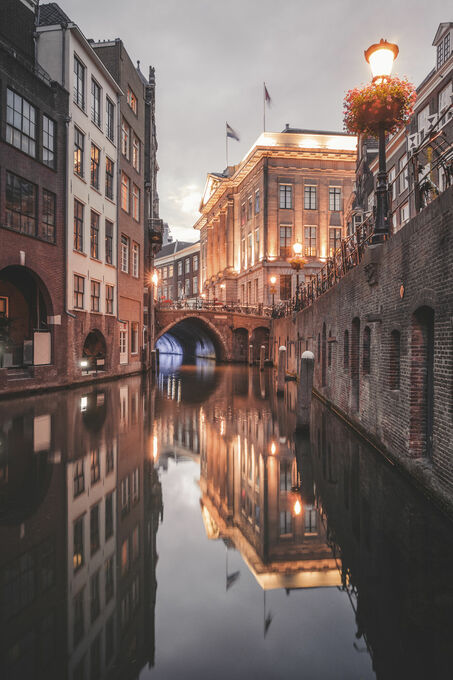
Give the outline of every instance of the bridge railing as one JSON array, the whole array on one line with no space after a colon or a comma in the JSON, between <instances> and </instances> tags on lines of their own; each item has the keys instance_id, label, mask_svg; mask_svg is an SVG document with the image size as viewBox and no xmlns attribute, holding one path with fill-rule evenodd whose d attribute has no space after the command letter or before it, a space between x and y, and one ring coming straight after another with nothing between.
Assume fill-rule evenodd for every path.
<instances>
[{"instance_id":1,"label":"bridge railing","mask_svg":"<svg viewBox=\"0 0 453 680\"><path fill-rule=\"evenodd\" d=\"M172 301L168 300L156 302L156 310L161 311L192 310L229 313L237 313L242 314L268 317L272 316L273 310L272 306L267 306L262 303L257 304L245 305L237 303L228 303L216 300L212 301L199 298L193 298L194 299Z\"/></svg>"}]
</instances>

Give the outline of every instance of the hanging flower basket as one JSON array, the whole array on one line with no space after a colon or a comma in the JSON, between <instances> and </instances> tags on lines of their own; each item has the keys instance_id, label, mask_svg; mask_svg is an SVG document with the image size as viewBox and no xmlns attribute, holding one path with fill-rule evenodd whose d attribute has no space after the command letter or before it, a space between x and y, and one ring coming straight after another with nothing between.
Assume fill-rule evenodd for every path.
<instances>
[{"instance_id":1,"label":"hanging flower basket","mask_svg":"<svg viewBox=\"0 0 453 680\"><path fill-rule=\"evenodd\" d=\"M361 133L377 137L381 128L389 133L393 133L407 124L413 113L416 94L414 86L406 80L392 77L378 82L374 81L361 88L355 88L347 92L344 102L344 124L347 131L356 134Z\"/></svg>"}]
</instances>

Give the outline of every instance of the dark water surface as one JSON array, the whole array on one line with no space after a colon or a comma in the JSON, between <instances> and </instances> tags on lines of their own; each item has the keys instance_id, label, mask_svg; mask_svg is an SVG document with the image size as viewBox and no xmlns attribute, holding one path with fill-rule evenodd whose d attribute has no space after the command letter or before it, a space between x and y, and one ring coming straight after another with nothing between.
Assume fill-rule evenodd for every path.
<instances>
[{"instance_id":1,"label":"dark water surface","mask_svg":"<svg viewBox=\"0 0 453 680\"><path fill-rule=\"evenodd\" d=\"M295 384L289 382L284 399L275 398L271 373L240 367L216 367L209 362L192 367L164 365L156 385L141 377L0 403L0 679L176 679L297 678L333 680L453 677L453 527L402 476L316 400L313 404L310 436L295 435Z\"/></svg>"}]
</instances>

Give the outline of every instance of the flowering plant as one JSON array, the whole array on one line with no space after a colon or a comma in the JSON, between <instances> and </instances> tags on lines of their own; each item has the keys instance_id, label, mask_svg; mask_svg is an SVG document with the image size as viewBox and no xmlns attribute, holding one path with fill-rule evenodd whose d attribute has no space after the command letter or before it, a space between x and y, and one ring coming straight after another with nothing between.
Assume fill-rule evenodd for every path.
<instances>
[{"instance_id":1,"label":"flowering plant","mask_svg":"<svg viewBox=\"0 0 453 680\"><path fill-rule=\"evenodd\" d=\"M413 113L416 96L415 87L405 79L401 79L397 77L390 77L378 81L374 81L361 88L355 88L347 92L344 102L344 125L349 132L357 134L362 133L377 137L382 126L386 132L393 133L408 123Z\"/></svg>"}]
</instances>

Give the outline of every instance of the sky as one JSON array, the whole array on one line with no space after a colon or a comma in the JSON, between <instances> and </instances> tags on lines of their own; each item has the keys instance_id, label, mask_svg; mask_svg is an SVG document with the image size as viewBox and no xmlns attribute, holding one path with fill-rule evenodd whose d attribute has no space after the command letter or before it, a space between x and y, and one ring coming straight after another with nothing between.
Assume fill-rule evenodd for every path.
<instances>
[{"instance_id":1,"label":"sky","mask_svg":"<svg viewBox=\"0 0 453 680\"><path fill-rule=\"evenodd\" d=\"M293 127L342 131L342 101L347 90L370 80L369 68L362 51L382 37L399 45L400 52L393 73L407 77L417 86L434 65L435 53L432 42L439 23L453 20L450 1L443 0L164 0L58 0L60 5L88 38L99 40L121 37L133 61L140 60L142 70L147 76L149 64L156 68L156 113L158 145L160 217L169 224L173 238L195 242L200 234L194 229L207 172L221 172L226 166L225 141L225 121L240 134L240 143L229 139L229 164L239 163L263 130L263 84L264 80L272 100L266 115L266 130L280 132L288 122Z\"/></svg>"}]
</instances>

